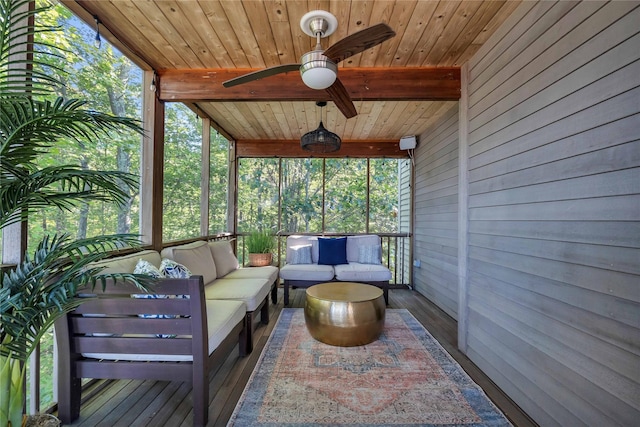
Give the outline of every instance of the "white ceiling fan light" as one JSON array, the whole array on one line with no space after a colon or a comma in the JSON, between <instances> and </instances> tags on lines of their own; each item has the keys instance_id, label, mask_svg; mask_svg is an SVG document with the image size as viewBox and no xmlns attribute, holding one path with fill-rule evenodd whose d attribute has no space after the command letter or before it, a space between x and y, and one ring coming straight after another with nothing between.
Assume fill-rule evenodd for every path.
<instances>
[{"instance_id":1,"label":"white ceiling fan light","mask_svg":"<svg viewBox=\"0 0 640 427\"><path fill-rule=\"evenodd\" d=\"M345 59L378 45L397 34L385 23L380 23L366 28L349 35L336 42L325 50L320 43L321 38L327 37L335 32L338 24L335 16L328 12L320 10L316 10L307 13L301 18L300 23L301 28L305 34L316 38L316 45L315 49L302 55L300 63L292 64L282 64L247 73L223 82L222 85L227 88L283 73L299 71L304 84L308 87L315 90L324 90L330 99L347 119L357 115L357 111L348 91L337 76L337 64Z\"/></svg>"},{"instance_id":2,"label":"white ceiling fan light","mask_svg":"<svg viewBox=\"0 0 640 427\"><path fill-rule=\"evenodd\" d=\"M308 35L316 38L317 42L315 50L302 54L300 70L302 81L309 87L313 89L320 90L330 87L335 81L337 77L337 65L323 54L324 50L320 43L320 39L331 35L337 28L337 20L334 15L326 11L319 10L315 10L304 14L300 21L300 26L303 32Z\"/></svg>"},{"instance_id":3,"label":"white ceiling fan light","mask_svg":"<svg viewBox=\"0 0 640 427\"><path fill-rule=\"evenodd\" d=\"M301 57L301 64L300 71L303 82L309 87L316 90L325 89L331 86L335 81L337 77L337 65L324 56L321 51L314 50L305 54Z\"/></svg>"}]
</instances>

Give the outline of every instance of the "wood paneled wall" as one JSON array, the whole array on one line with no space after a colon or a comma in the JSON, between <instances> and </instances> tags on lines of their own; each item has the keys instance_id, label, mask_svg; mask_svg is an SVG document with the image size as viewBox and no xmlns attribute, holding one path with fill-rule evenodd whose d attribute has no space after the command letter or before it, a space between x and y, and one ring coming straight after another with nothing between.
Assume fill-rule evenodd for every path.
<instances>
[{"instance_id":1,"label":"wood paneled wall","mask_svg":"<svg viewBox=\"0 0 640 427\"><path fill-rule=\"evenodd\" d=\"M469 62L468 107L460 117L467 117L468 211L467 306L460 308L467 317L467 355L541 426L636 426L640 417L640 159L640 2L555 2L524 2ZM453 269L443 274L444 252L456 245L434 225L440 213L435 214L435 194L445 188L430 172L440 160L435 152L437 134L448 128L445 120L421 138L435 141L419 148L416 169L416 257L421 257L423 266L438 265L437 274L416 270L420 290L450 313L454 311L444 296L444 282L453 284ZM452 126L457 117L449 117Z\"/></svg>"},{"instance_id":2,"label":"wood paneled wall","mask_svg":"<svg viewBox=\"0 0 640 427\"><path fill-rule=\"evenodd\" d=\"M420 268L413 268L413 280L414 288L438 305L452 317L457 318L458 306L457 248L458 172L458 106L456 102L443 117L442 121L429 129L419 137L419 144L415 154L414 235L414 258L420 261Z\"/></svg>"}]
</instances>

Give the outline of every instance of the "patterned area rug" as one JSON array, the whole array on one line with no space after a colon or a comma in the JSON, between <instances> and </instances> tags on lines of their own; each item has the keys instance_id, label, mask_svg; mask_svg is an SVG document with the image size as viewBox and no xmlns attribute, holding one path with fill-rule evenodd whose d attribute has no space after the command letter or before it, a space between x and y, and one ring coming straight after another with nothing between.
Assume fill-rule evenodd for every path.
<instances>
[{"instance_id":1,"label":"patterned area rug","mask_svg":"<svg viewBox=\"0 0 640 427\"><path fill-rule=\"evenodd\" d=\"M318 342L311 337L306 329L303 309L285 308L231 417L228 426L309 426L332 425L393 426L511 426L505 417L440 345L407 310L387 310L384 330L379 340L365 346L353 347L335 347Z\"/></svg>"}]
</instances>

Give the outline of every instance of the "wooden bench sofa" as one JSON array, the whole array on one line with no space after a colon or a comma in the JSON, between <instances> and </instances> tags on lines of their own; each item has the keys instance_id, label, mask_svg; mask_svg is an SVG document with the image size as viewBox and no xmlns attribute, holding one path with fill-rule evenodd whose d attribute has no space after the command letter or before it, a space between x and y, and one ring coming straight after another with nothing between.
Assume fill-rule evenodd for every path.
<instances>
[{"instance_id":1,"label":"wooden bench sofa","mask_svg":"<svg viewBox=\"0 0 640 427\"><path fill-rule=\"evenodd\" d=\"M193 274L203 276L205 291L205 299L210 300L236 300L244 302L246 306L247 340L247 351L251 353L253 346L253 325L259 314L262 325L269 322L269 293L274 305L277 301L278 268L273 266L240 268L238 260L233 252L229 240L211 241L213 242L198 241L186 244L169 247L162 250L161 257L173 260L187 267Z\"/></svg>"},{"instance_id":2,"label":"wooden bench sofa","mask_svg":"<svg viewBox=\"0 0 640 427\"><path fill-rule=\"evenodd\" d=\"M95 264L104 267L104 273L133 273L137 264L142 260L147 261L155 267L159 267L162 259L170 259L183 265L194 275L199 275L203 277L205 292L205 300L235 300L244 302L246 307L247 339L247 352L251 353L253 346L253 326L258 316L263 324L268 323L269 318L268 305L269 293L273 304L277 301L278 268L273 266L241 268L228 240L200 241L165 248L160 252L152 250L145 250L135 253L109 259Z\"/></svg>"},{"instance_id":3,"label":"wooden bench sofa","mask_svg":"<svg viewBox=\"0 0 640 427\"><path fill-rule=\"evenodd\" d=\"M133 298L142 292L133 285L127 283L107 284L104 290L99 286L78 296L89 299L55 323L56 337L59 350L58 391L58 416L65 425L78 419L80 411L82 378L121 379L148 379L191 382L193 388L192 393L195 426L205 426L208 419L209 387L209 374L226 359L231 351L238 345L240 357L247 353L246 306L242 301L205 299L203 278L199 275L184 279L162 279L153 287L159 298Z\"/></svg>"},{"instance_id":4,"label":"wooden bench sofa","mask_svg":"<svg viewBox=\"0 0 640 427\"><path fill-rule=\"evenodd\" d=\"M304 235L292 235L287 238L286 253L286 264L280 268L280 277L283 281L284 291L284 304L289 305L289 288L294 287L307 288L315 284L334 281L355 282L370 284L382 288L385 301L388 305L388 296L389 282L392 276L391 271L381 263L382 252L380 235L367 235L347 236L342 255L336 258L342 258L342 262L334 264L320 264L321 246L320 241L321 237ZM337 254L332 254L332 259ZM331 251L336 249L332 246Z\"/></svg>"}]
</instances>

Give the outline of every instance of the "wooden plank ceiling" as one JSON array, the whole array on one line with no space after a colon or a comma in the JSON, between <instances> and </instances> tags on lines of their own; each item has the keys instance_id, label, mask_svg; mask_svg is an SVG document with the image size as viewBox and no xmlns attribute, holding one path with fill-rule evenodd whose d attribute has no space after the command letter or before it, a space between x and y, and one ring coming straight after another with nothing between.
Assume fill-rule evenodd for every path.
<instances>
[{"instance_id":1,"label":"wooden plank ceiling","mask_svg":"<svg viewBox=\"0 0 640 427\"><path fill-rule=\"evenodd\" d=\"M74 13L94 27L94 16L101 21L101 34L144 69L156 71L159 77L159 95L162 100L189 102L202 114L211 118L225 134L238 141L299 141L301 135L317 127L321 114L314 101L329 99L325 91L310 90L302 82L298 72L281 74L229 89L222 87L222 81L247 72L282 64L298 63L301 55L313 49L316 40L301 32L299 21L305 13L317 9L330 11L338 20L337 31L321 42L325 49L346 36L380 22L388 24L396 33L395 37L339 63L338 75L353 99L358 115L347 120L331 102L323 110L322 118L326 127L341 136L344 141L398 141L403 135L419 135L442 114L454 106L459 96L459 66L467 61L518 5L520 1L451 1L405 0L352 1L342 0L228 0L173 0L169 1L117 0L85 1L62 0Z\"/></svg>"}]
</instances>

